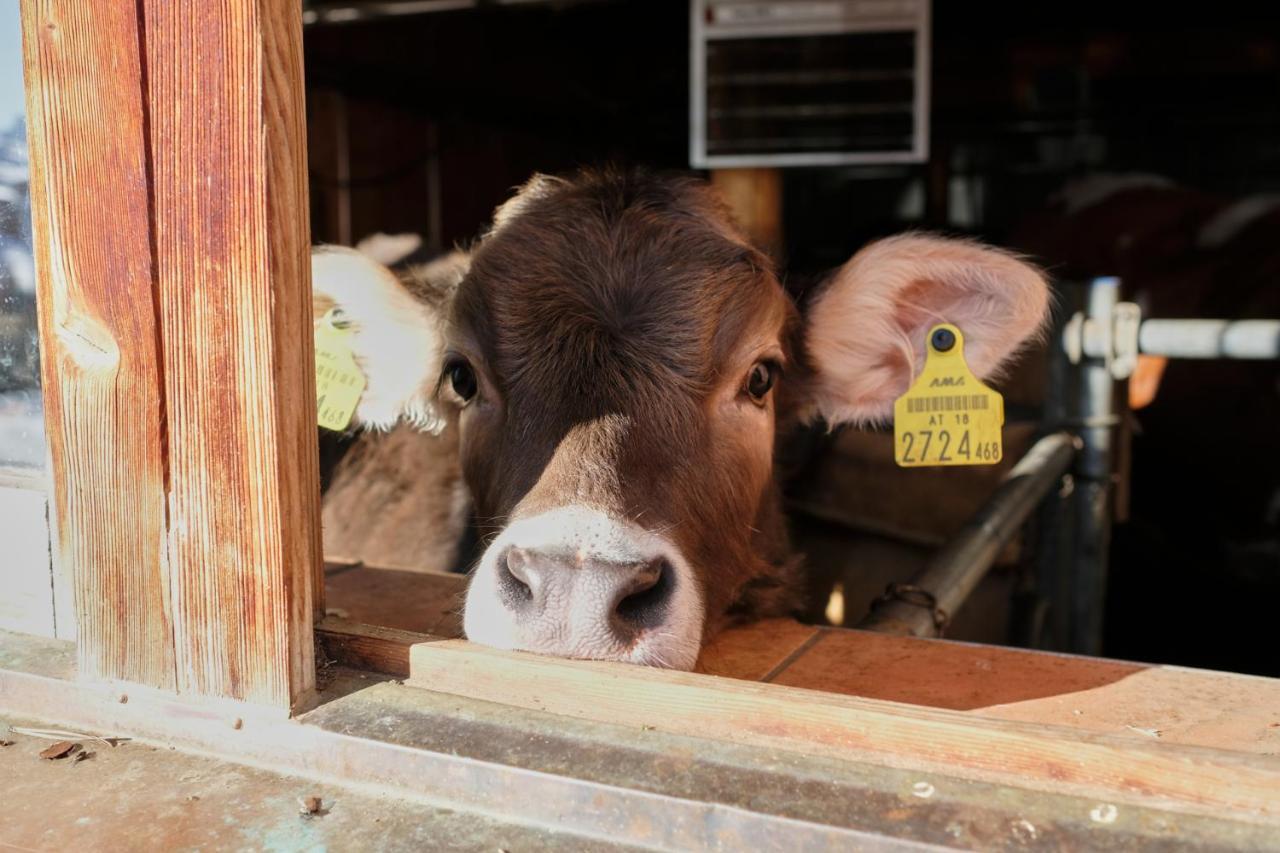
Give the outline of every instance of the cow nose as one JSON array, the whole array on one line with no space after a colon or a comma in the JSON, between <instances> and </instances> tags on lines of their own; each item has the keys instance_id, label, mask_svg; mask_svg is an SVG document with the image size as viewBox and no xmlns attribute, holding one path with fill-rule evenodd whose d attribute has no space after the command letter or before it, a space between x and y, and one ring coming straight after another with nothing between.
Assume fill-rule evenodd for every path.
<instances>
[{"instance_id":1,"label":"cow nose","mask_svg":"<svg viewBox=\"0 0 1280 853\"><path fill-rule=\"evenodd\" d=\"M663 556L641 561L620 562L582 554L549 553L515 546L508 548L499 561L499 588L504 604L518 617L565 619L606 624L618 639L630 639L644 629L656 626L664 621L674 585L674 569ZM557 613L558 608L578 611Z\"/></svg>"}]
</instances>

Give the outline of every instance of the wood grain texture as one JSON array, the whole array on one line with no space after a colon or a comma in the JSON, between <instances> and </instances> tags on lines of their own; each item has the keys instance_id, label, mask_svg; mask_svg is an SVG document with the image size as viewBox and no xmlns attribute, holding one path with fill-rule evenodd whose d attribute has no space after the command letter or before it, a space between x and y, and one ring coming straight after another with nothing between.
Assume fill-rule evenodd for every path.
<instances>
[{"instance_id":1,"label":"wood grain texture","mask_svg":"<svg viewBox=\"0 0 1280 853\"><path fill-rule=\"evenodd\" d=\"M788 619L769 619L725 631L713 638L703 647L695 670L707 674L752 681L764 680L787 664L791 658L815 640L823 629Z\"/></svg>"},{"instance_id":2,"label":"wood grain texture","mask_svg":"<svg viewBox=\"0 0 1280 853\"><path fill-rule=\"evenodd\" d=\"M55 563L74 568L81 673L90 678L119 678L170 688L176 683L164 540L165 496L162 381L160 377L157 328L152 310L154 271L150 242L147 143L137 10L134 4L93 4L70 0L23 0L22 13L43 386L56 518Z\"/></svg>"},{"instance_id":3,"label":"wood grain texture","mask_svg":"<svg viewBox=\"0 0 1280 853\"><path fill-rule=\"evenodd\" d=\"M473 698L570 716L783 750L885 764L925 772L933 771L1049 791L1097 798L1108 804L1156 804L1176 810L1280 825L1280 758L1160 743L1148 743L1057 726L989 719L962 713L793 688L602 662L568 661L489 649L450 639L410 647L410 684Z\"/></svg>"},{"instance_id":4,"label":"wood grain texture","mask_svg":"<svg viewBox=\"0 0 1280 853\"><path fill-rule=\"evenodd\" d=\"M395 629L427 633L439 637L462 637L462 610L467 578L458 574L442 574L358 566L328 573L326 578L328 614L355 621Z\"/></svg>"},{"instance_id":5,"label":"wood grain texture","mask_svg":"<svg viewBox=\"0 0 1280 853\"><path fill-rule=\"evenodd\" d=\"M316 624L316 635L328 661L344 666L407 678L410 671L410 648L419 643L436 641L441 639L429 634L365 624L352 620L331 616L327 616Z\"/></svg>"},{"instance_id":6,"label":"wood grain texture","mask_svg":"<svg viewBox=\"0 0 1280 853\"><path fill-rule=\"evenodd\" d=\"M1280 756L1280 680L1252 676L936 640L926 641L859 631L829 630L773 680L777 683L907 704L965 711L975 716L1065 726L1124 737L1137 742L1177 743Z\"/></svg>"},{"instance_id":7,"label":"wood grain texture","mask_svg":"<svg viewBox=\"0 0 1280 853\"><path fill-rule=\"evenodd\" d=\"M178 690L291 707L314 687L313 603L320 595L317 438L315 424L300 7L285 0L229 0L219 3L143 0L146 81L155 219L156 307L160 318L165 409L169 434L169 553Z\"/></svg>"}]
</instances>

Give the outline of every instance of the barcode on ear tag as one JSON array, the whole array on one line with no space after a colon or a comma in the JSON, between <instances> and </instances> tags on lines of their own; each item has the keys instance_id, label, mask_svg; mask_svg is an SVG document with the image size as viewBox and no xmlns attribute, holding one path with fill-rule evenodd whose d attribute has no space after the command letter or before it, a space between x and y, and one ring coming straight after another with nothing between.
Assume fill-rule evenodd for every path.
<instances>
[{"instance_id":1,"label":"barcode on ear tag","mask_svg":"<svg viewBox=\"0 0 1280 853\"><path fill-rule=\"evenodd\" d=\"M317 409L317 422L320 427L336 431L345 431L350 424L367 382L355 360L351 347L352 330L341 326L337 309L332 309L315 323L315 346Z\"/></svg>"},{"instance_id":2,"label":"barcode on ear tag","mask_svg":"<svg viewBox=\"0 0 1280 853\"><path fill-rule=\"evenodd\" d=\"M1003 397L982 383L970 370L964 358L964 338L959 329L951 324L940 324L930 330L926 344L927 357L924 369L906 393L894 403L894 454L896 463L903 467L985 465L998 463L1002 457Z\"/></svg>"}]
</instances>

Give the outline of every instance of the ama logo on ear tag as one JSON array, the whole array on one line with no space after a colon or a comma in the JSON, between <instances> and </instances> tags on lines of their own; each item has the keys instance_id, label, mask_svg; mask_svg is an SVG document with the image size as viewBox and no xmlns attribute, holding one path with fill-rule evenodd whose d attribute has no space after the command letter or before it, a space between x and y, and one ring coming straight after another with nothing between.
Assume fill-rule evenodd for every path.
<instances>
[{"instance_id":1,"label":"ama logo on ear tag","mask_svg":"<svg viewBox=\"0 0 1280 853\"><path fill-rule=\"evenodd\" d=\"M939 324L930 330L926 343L927 354L924 369L909 389L894 405L895 462L900 466L909 467L996 464L1002 457L1003 397L982 383L970 370L964 358L964 339L960 329L950 324Z\"/></svg>"},{"instance_id":2,"label":"ama logo on ear tag","mask_svg":"<svg viewBox=\"0 0 1280 853\"><path fill-rule=\"evenodd\" d=\"M341 319L341 314L336 308L329 310L315 325L315 340L316 387L318 408L317 419L319 427L336 431L344 431L350 424L367 382L355 360L351 346L352 331Z\"/></svg>"}]
</instances>

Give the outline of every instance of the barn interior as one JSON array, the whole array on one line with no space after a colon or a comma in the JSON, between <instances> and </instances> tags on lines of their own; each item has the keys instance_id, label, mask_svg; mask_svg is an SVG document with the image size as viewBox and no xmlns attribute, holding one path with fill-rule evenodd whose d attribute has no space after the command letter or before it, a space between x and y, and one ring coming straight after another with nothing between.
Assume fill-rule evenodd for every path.
<instances>
[{"instance_id":1,"label":"barn interior","mask_svg":"<svg viewBox=\"0 0 1280 853\"><path fill-rule=\"evenodd\" d=\"M148 0L123 4L25 0L0 6L0 800L0 849L760 850L831 849L1275 849L1280 808L1280 670L1269 625L1280 584L1280 373L1280 18L1236 0L1203 7L886 0ZM1002 379L1004 455L973 467L899 467L893 427L802 430L782 449L790 531L811 572L801 612L724 631L704 644L694 672L530 654L459 640L463 587L484 541L461 478L458 432L316 430L308 244L356 245L400 269L470 245L529 174L608 163L695 174L714 184L803 305L830 271L876 238L913 229L976 239L1020 253L1045 268L1055 289L1051 328Z\"/></svg>"},{"instance_id":2,"label":"barn interior","mask_svg":"<svg viewBox=\"0 0 1280 853\"><path fill-rule=\"evenodd\" d=\"M798 293L876 237L916 229L973 237L1026 253L1049 271L1065 307L1077 283L1096 276L1121 276L1122 298L1137 300L1150 317L1247 319L1280 317L1280 29L1263 6L1232 2L1159 11L1093 1L1060 7L1010 2L972 6L933 3L928 49L926 154L916 162L873 162L751 168L737 172L747 217L763 217L762 235ZM500 203L532 174L610 163L717 176L718 169L691 167L691 90L717 82L691 80L691 10L684 0L597 0L577 2L315 2L306 5L305 54L313 241L353 245L374 234L410 234L418 261L473 242ZM1280 395L1275 362L1173 360L1157 366L1155 395L1119 390L1111 533L1100 650L1105 656L1279 675L1265 627L1280 588L1280 458L1273 445ZM908 580L980 508L1003 474L1046 428L1047 359L1033 352L1001 386L1008 410L1006 463L992 468L904 469L894 466L889 430L846 430L808 435L803 466L788 484L793 530L814 576L807 622L855 626L890 583ZM392 627L444 631L457 600L423 606L434 595L413 575L462 572L478 552L458 487L455 438L422 436L403 426L387 435L324 434L322 441L326 554L332 561L329 606L333 612ZM946 628L948 638L1049 649L1083 650L1056 631L1035 577L1051 541L1042 517L1030 519ZM841 85L751 90L747 103L826 97L854 106L911 111L914 89L865 72L911 60L893 34L873 33L850 43L814 35L800 51L830 69L854 68ZM869 146L911 130L876 115L735 131L782 134L800 152L834 128ZM738 74L782 69L786 62L759 44L731 59Z\"/></svg>"}]
</instances>

